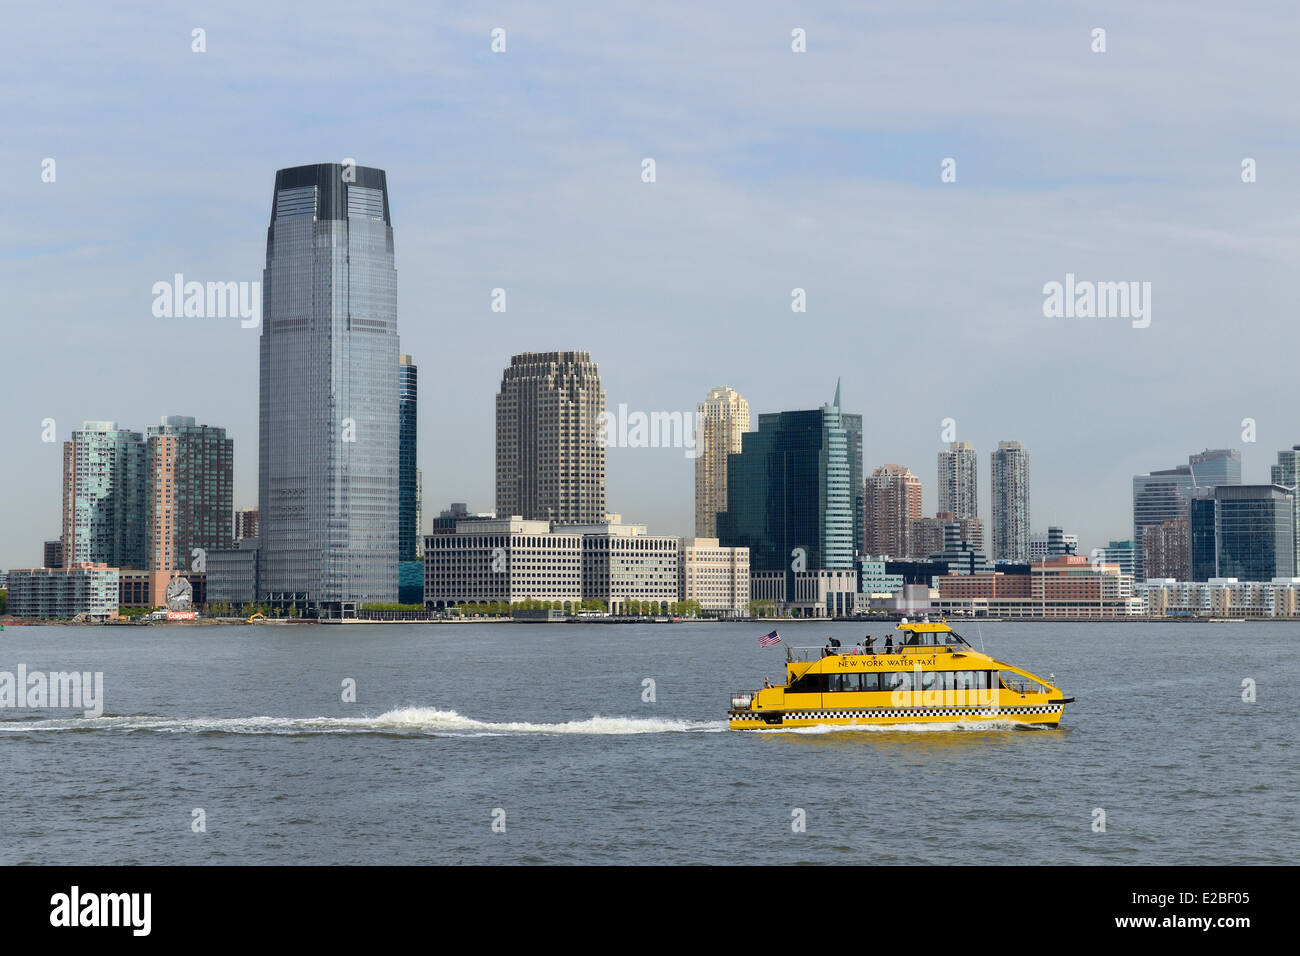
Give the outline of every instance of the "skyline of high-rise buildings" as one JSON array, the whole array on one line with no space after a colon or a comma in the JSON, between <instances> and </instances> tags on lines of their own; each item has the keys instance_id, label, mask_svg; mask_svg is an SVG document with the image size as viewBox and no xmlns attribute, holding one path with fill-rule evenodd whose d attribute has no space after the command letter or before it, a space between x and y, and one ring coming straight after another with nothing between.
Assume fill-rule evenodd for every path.
<instances>
[{"instance_id":1,"label":"skyline of high-rise buildings","mask_svg":"<svg viewBox=\"0 0 1300 956\"><path fill-rule=\"evenodd\" d=\"M417 367L397 342L395 264L386 177L382 169L320 163L277 171L268 236L260 352L259 527L262 596L312 606L391 600L396 562L419 560L421 494L416 441ZM86 555L127 568L186 569L191 553L221 548L232 492L232 444L221 428L170 415L143 435L107 422L87 422L65 446L65 563ZM603 386L590 352L519 352L504 371L497 399L497 513L560 523L599 523L607 518ZM1134 477L1134 566L1139 578L1149 570L1178 575L1206 568L1210 545L1216 567L1300 567L1300 509L1293 504L1300 477L1300 445L1277 453L1273 491L1216 497L1216 488L1241 484L1240 452L1222 448L1190 456L1187 465ZM953 441L939 453L937 527L920 526L921 480L902 465L884 465L863 482L861 416L842 413L838 383L834 401L820 410L825 458L813 487L822 498L815 543L795 545L824 569L838 568L844 530L851 527L850 550L915 558L912 536L954 538L975 553L980 550L977 463L974 443ZM696 533L714 531L729 508L729 462L742 456L750 419L748 402L729 386L718 386L700 403L696 476ZM1021 563L1031 557L1028 454L1022 441L1001 441L990 456L991 560ZM1243 540L1285 510L1290 553L1265 560L1237 558ZM788 500L778 514L782 522L805 506ZM1192 513L1207 496L1215 505L1201 508L1199 526ZM1214 513L1212 543L1203 519ZM1276 552L1278 539L1256 544Z\"/></svg>"},{"instance_id":2,"label":"skyline of high-rise buildings","mask_svg":"<svg viewBox=\"0 0 1300 956\"><path fill-rule=\"evenodd\" d=\"M396 602L398 589L399 467L397 280L386 173L370 167L325 163L280 169L275 177L263 280L263 318L260 342L259 456L260 596L273 602L320 606L336 612L362 602Z\"/></svg>"}]
</instances>

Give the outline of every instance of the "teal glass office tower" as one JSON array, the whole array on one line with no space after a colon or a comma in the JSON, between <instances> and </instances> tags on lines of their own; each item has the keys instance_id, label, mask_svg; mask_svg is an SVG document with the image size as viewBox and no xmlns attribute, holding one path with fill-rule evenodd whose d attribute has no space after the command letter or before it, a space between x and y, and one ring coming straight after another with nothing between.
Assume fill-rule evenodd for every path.
<instances>
[{"instance_id":1,"label":"teal glass office tower","mask_svg":"<svg viewBox=\"0 0 1300 956\"><path fill-rule=\"evenodd\" d=\"M417 428L418 370L410 355L400 355L399 370L399 553L401 562L417 561L419 539L417 461Z\"/></svg>"},{"instance_id":2,"label":"teal glass office tower","mask_svg":"<svg viewBox=\"0 0 1300 956\"><path fill-rule=\"evenodd\" d=\"M863 534L862 415L842 412L838 384L833 402L816 410L760 414L758 431L743 434L741 452L728 456L727 511L718 513L718 535L722 546L750 548L751 571L786 571L788 601L794 598L794 570L853 569L857 545Z\"/></svg>"},{"instance_id":3,"label":"teal glass office tower","mask_svg":"<svg viewBox=\"0 0 1300 956\"><path fill-rule=\"evenodd\" d=\"M267 601L345 615L361 603L396 602L398 585L399 516L399 404L395 258L385 171L337 164L319 164L283 169L276 174L263 284L263 320L260 345L259 519L261 536L259 594Z\"/></svg>"},{"instance_id":4,"label":"teal glass office tower","mask_svg":"<svg viewBox=\"0 0 1300 956\"><path fill-rule=\"evenodd\" d=\"M1241 581L1266 582L1276 577L1289 578L1295 576L1292 514L1293 496L1289 489L1274 485L1217 486L1213 493L1214 503L1215 569L1217 577L1233 577Z\"/></svg>"}]
</instances>

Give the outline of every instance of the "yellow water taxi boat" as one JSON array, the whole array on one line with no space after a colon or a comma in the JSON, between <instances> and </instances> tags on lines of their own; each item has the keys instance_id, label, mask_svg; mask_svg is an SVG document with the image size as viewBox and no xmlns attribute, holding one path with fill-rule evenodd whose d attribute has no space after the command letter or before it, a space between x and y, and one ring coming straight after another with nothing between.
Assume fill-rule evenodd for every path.
<instances>
[{"instance_id":1,"label":"yellow water taxi boat","mask_svg":"<svg viewBox=\"0 0 1300 956\"><path fill-rule=\"evenodd\" d=\"M898 625L899 638L896 646L891 638L883 648L820 649L820 658L799 661L787 650L786 684L732 694L729 724L732 729L797 728L825 725L853 726L934 723L970 723L1058 725L1066 703L1074 702L1046 680L977 651L943 621L910 623L905 620Z\"/></svg>"}]
</instances>

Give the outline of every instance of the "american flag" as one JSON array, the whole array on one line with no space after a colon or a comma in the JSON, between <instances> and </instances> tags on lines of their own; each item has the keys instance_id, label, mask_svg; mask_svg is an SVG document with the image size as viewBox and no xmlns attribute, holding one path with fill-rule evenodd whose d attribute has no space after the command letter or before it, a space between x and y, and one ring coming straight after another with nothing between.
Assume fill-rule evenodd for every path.
<instances>
[{"instance_id":1,"label":"american flag","mask_svg":"<svg viewBox=\"0 0 1300 956\"><path fill-rule=\"evenodd\" d=\"M770 646L780 642L779 634L774 630L758 639L759 647L765 647Z\"/></svg>"}]
</instances>

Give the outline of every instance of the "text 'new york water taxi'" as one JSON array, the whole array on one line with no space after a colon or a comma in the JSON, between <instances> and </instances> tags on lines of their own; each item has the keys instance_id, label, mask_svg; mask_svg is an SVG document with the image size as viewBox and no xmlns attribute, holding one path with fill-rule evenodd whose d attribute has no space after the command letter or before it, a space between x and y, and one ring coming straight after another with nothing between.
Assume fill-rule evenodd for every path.
<instances>
[{"instance_id":1,"label":"text 'new york water taxi'","mask_svg":"<svg viewBox=\"0 0 1300 956\"><path fill-rule=\"evenodd\" d=\"M883 648L825 649L819 659L799 661L787 650L786 684L732 695L729 716L731 729L796 728L823 725L883 725L929 723L968 723L1058 725L1066 703L1074 702L1048 681L977 651L943 621L910 623L905 619L897 626L898 644L890 636ZM762 640L775 644L775 633Z\"/></svg>"}]
</instances>

